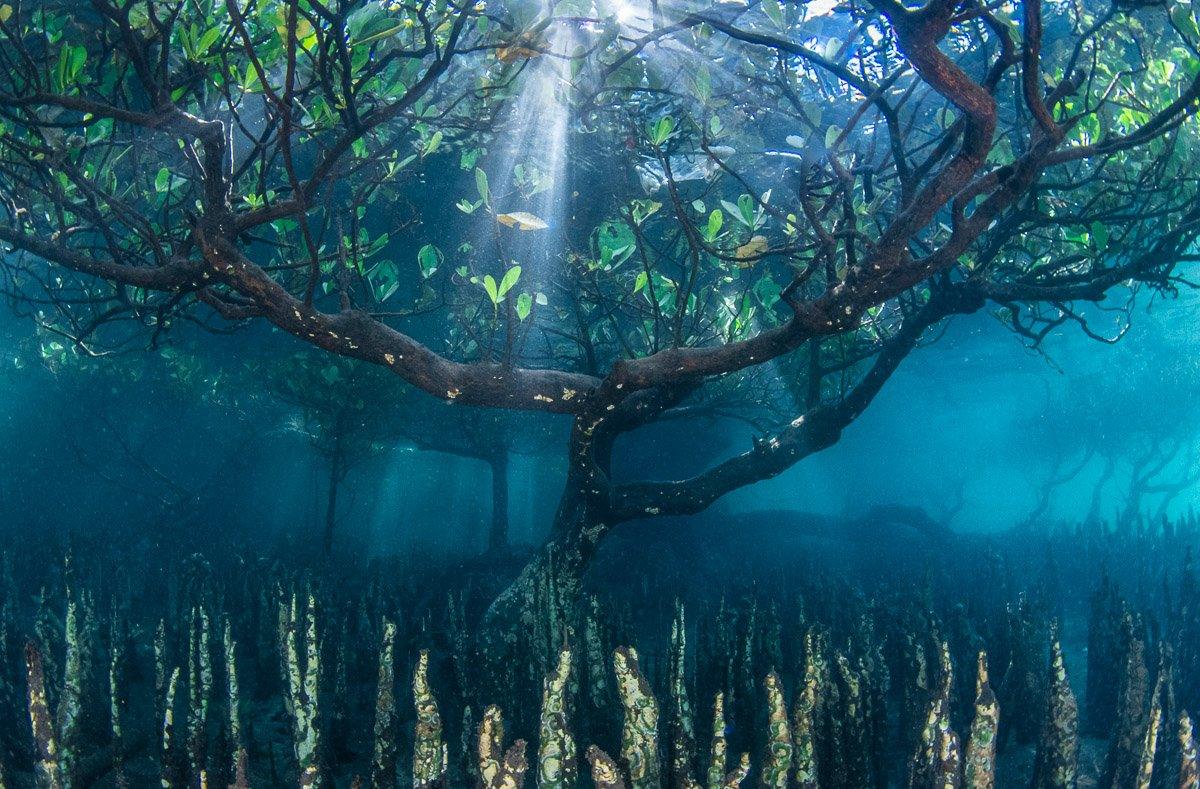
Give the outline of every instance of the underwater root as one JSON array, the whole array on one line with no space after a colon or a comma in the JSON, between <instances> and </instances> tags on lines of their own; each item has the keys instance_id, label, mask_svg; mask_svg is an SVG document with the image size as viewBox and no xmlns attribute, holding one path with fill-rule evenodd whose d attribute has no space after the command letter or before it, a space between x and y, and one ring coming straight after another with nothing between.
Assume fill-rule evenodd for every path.
<instances>
[{"instance_id":1,"label":"underwater root","mask_svg":"<svg viewBox=\"0 0 1200 789\"><path fill-rule=\"evenodd\" d=\"M870 689L882 680L870 665L831 647L816 630L804 638L810 650L798 694L789 711L777 673L765 677L766 748L757 764L746 751L729 763L724 692L715 695L709 752L697 753L688 737L676 736L665 749L659 742L659 704L639 666L636 649L621 647L612 654L612 674L622 713L620 748L616 759L594 743L585 750L591 782L601 789L649 789L669 784L687 789L730 789L744 785L753 772L761 787L820 786L816 741L836 732L851 749L825 748L819 758L836 760L848 776L868 777L860 738L871 729ZM989 678L987 653L977 655L974 715L961 735L953 728L949 703L954 677L947 642L939 642L931 687L923 707L918 738L907 765L906 785L913 787L969 787L983 789L996 786L996 745L1001 718ZM452 777L450 751L429 677L429 652L421 651L413 672L412 786L445 787L467 781L483 789L520 789L528 780L527 742L519 739L507 745L502 708L488 705L475 731L468 775ZM216 694L209 669L191 661L203 652L201 643L191 643L187 677L197 685L180 704L180 668L172 668L165 695L161 725L161 786L210 786L204 721ZM316 700L321 693L316 651L306 648L314 628L310 614L299 619L294 595L287 606L285 667L290 681L288 701L299 786L332 785L317 757L321 741ZM71 711L60 706L75 701L64 694L56 716L48 708L42 651L34 641L27 643L28 711L36 755L35 784L56 789L80 784L76 763L78 742ZM1079 732L1076 700L1067 681L1061 646L1055 640L1046 672L1045 720L1036 748L1035 787L1074 787L1078 781ZM535 767L539 787L575 786L578 770L575 743L563 706L575 665L573 649L562 648L555 669L545 680ZM1126 721L1115 731L1110 759L1132 758L1135 780L1130 786L1150 787L1159 761L1165 675L1160 672L1146 709L1135 711L1147 721L1137 737ZM380 652L380 678L372 786L395 786L395 730L391 728L393 689L387 681L394 654L386 637ZM226 650L227 703L231 712L223 754L209 754L228 767L233 787L248 787L246 753L241 741L233 650ZM1192 719L1183 711L1176 720L1178 786L1197 787L1197 760ZM672 706L677 712L688 708L685 685L672 684ZM129 785L119 752L113 757L112 776L116 785ZM79 663L67 663L63 689L80 682ZM180 741L176 726L180 710L189 729L186 744ZM682 641L676 641L678 666L686 660ZM702 783L693 771L703 756L705 769ZM353 787L366 784L358 774L351 777Z\"/></svg>"},{"instance_id":2,"label":"underwater root","mask_svg":"<svg viewBox=\"0 0 1200 789\"><path fill-rule=\"evenodd\" d=\"M59 557L17 569L5 559L0 570L0 786L130 786L478 787L488 789L595 787L714 789L756 786L778 789L852 787L1200 787L1193 717L1200 695L1200 583L1177 535L1082 536L1077 533L1051 536L1054 558L1022 592L1014 563L996 583L968 585L1001 551L1024 557L1023 539L998 538L974 556L967 545L943 580L959 599L900 577L867 590L826 578L720 589L663 607L657 588L617 587L570 604L551 584L537 594L499 676L486 673L465 590L450 591L444 608L419 609L405 600L429 597L416 580L410 592L381 580L400 576L381 568L350 581L275 561L189 557L163 561L159 578L104 572L105 563ZM1141 541L1138 562L1125 562L1123 581L1143 591L1134 602L1106 572L1094 582L1084 570L1131 552L1128 540ZM1178 572L1163 570L1178 555Z\"/></svg>"},{"instance_id":3,"label":"underwater root","mask_svg":"<svg viewBox=\"0 0 1200 789\"><path fill-rule=\"evenodd\" d=\"M815 626L805 634L804 668L789 706L780 676L772 670L761 682L764 751L757 761L746 751L730 759L724 690L712 699L712 730L707 753L695 747L688 683L681 672L687 661L682 606L673 625L670 740L660 743L660 705L632 646L613 650L610 675L622 721L616 757L593 743L586 748L587 778L600 789L650 789L667 785L693 789L722 789L744 786L753 774L761 787L824 787L820 775L838 775L837 785L870 785L882 780L870 763L873 749L886 744L870 741L888 679L873 647L863 654L832 646L825 632ZM473 731L461 770L452 770L452 753L429 674L430 653L422 649L412 673L411 781L414 788L471 785L485 789L519 789L528 781L540 787L576 787L580 777L575 735L570 728L572 698L580 689L575 649L564 646L544 683L536 751L531 755L523 738L507 743L502 707L489 704ZM209 786L217 774L234 787L250 787L238 685L237 651L226 621L222 646L224 687L215 682L207 615L195 609L188 630L186 666L172 666L164 686L164 649L154 652L161 697L157 759L162 787ZM910 699L925 699L907 713L919 723L904 773L907 787L995 787L998 737L1003 718L989 677L987 652L977 654L972 715L961 732L955 729L951 707L955 678L948 642L939 639L931 656L917 646L918 675ZM280 603L281 670L286 677L284 704L290 721L296 785L330 787L337 765L327 764L322 722L328 725L331 690L323 687L315 597L289 594ZM54 789L87 783L80 772L79 689L87 686L82 652L87 639L77 614L67 612L67 654L55 711L48 700L45 655L35 639L26 644L28 730L32 733L35 785ZM1192 718L1182 710L1173 722L1176 748L1168 747L1163 711L1171 676L1161 665L1152 693L1118 720L1109 754L1116 786L1150 787L1158 765L1172 753L1179 786L1197 787L1198 770ZM1036 787L1075 787L1079 773L1079 709L1067 678L1061 646L1055 637L1043 675L1042 721L1031 784ZM396 786L398 739L393 681L396 626L387 622L379 651L372 768L368 779L357 773L348 776L352 786ZM131 786L121 745L124 706L119 654L110 673L112 742L111 780L117 786ZM1125 703L1146 667L1132 663L1121 683ZM209 726L209 714L221 703L227 712L224 726Z\"/></svg>"}]
</instances>

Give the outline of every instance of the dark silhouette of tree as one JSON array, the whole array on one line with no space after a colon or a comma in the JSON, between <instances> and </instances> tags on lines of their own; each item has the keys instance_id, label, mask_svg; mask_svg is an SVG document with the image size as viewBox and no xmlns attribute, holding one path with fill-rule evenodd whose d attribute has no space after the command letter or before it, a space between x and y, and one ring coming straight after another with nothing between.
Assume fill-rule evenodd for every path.
<instances>
[{"instance_id":1,"label":"dark silhouette of tree","mask_svg":"<svg viewBox=\"0 0 1200 789\"><path fill-rule=\"evenodd\" d=\"M73 467L85 471L113 495L113 511L121 518L141 518L150 525L151 536L172 538L183 530L199 528L210 533L221 525L208 521L217 501L229 495L230 481L245 473L258 458L249 450L262 439L261 411L252 395L243 390L229 391L199 358L174 348L157 357L129 354L100 359L71 355L54 334L43 334L32 347L15 349L16 358L30 366L22 380L36 388L35 410L44 411L46 422L31 427L56 437L43 453L31 453L22 445L14 450L26 458L25 478L49 478L48 487L69 476ZM205 430L206 420L220 418L220 430ZM196 441L197 432L204 432L204 441ZM165 432L161 425L170 424L174 429ZM35 463L30 455L41 454Z\"/></svg>"},{"instance_id":2,"label":"dark silhouette of tree","mask_svg":"<svg viewBox=\"0 0 1200 789\"><path fill-rule=\"evenodd\" d=\"M1030 435L1034 455L1043 461L1045 475L1038 487L1036 505L1025 521L1031 525L1047 513L1055 491L1070 483L1091 484L1091 495L1085 520L1095 522L1112 515L1118 525L1127 526L1143 515L1159 519L1182 493L1200 479L1200 422L1192 404L1200 394L1200 366L1179 342L1153 332L1137 342L1124 344L1106 358L1103 373L1071 377L1064 388L1049 398L1044 411L1021 429ZM1115 511L1105 512L1105 506L1115 506Z\"/></svg>"},{"instance_id":3,"label":"dark silhouette of tree","mask_svg":"<svg viewBox=\"0 0 1200 789\"><path fill-rule=\"evenodd\" d=\"M339 499L345 480L353 470L405 444L423 452L438 452L487 463L491 474L492 515L488 533L488 549L492 552L507 552L509 528L509 459L511 454L538 454L548 452L554 435L528 418L501 411L449 407L422 394L375 366L335 356L300 352L281 358L265 358L245 367L245 376L267 380L267 395L297 408L285 421L286 428L302 435L326 465L325 501L321 542L325 553L332 551L339 515ZM254 387L248 380L242 384L248 390Z\"/></svg>"}]
</instances>

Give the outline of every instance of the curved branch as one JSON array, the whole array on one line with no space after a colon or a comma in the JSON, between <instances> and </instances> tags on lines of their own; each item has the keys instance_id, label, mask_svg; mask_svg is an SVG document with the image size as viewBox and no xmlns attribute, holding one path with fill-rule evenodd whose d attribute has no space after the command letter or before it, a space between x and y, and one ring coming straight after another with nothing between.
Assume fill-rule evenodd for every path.
<instances>
[{"instance_id":1,"label":"curved branch","mask_svg":"<svg viewBox=\"0 0 1200 789\"><path fill-rule=\"evenodd\" d=\"M162 291L174 290L190 286L198 286L201 268L192 262L175 260L163 266L155 267L129 265L84 254L64 245L33 236L7 225L0 225L0 239L16 248L77 272L120 284Z\"/></svg>"},{"instance_id":2,"label":"curved branch","mask_svg":"<svg viewBox=\"0 0 1200 789\"><path fill-rule=\"evenodd\" d=\"M949 315L973 312L983 305L983 300L944 290L936 293L927 305L904 321L897 333L886 343L863 378L841 401L833 405L818 405L797 418L776 435L756 442L752 450L727 460L707 471L687 480L623 485L613 488L610 498L611 518L615 522L651 516L693 514L706 508L715 500L736 489L777 476L801 460L835 444L844 429L862 413L918 342L926 329Z\"/></svg>"},{"instance_id":3,"label":"curved branch","mask_svg":"<svg viewBox=\"0 0 1200 789\"><path fill-rule=\"evenodd\" d=\"M331 352L381 365L416 387L436 397L465 404L521 410L573 413L581 412L600 380L588 375L554 370L511 367L494 364L452 362L419 342L360 311L350 310L334 314L322 312L292 295L224 237L208 237L196 231L206 259L216 277L254 302L271 323L311 344Z\"/></svg>"}]
</instances>

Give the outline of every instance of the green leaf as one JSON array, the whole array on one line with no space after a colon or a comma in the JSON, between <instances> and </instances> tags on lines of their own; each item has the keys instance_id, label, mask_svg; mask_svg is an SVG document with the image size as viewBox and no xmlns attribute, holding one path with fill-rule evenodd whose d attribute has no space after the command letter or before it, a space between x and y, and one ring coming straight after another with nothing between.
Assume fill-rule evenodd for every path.
<instances>
[{"instance_id":1,"label":"green leaf","mask_svg":"<svg viewBox=\"0 0 1200 789\"><path fill-rule=\"evenodd\" d=\"M651 127L649 136L652 142L657 146L659 146L666 142L673 133L675 126L675 120L670 116L663 116Z\"/></svg>"},{"instance_id":2,"label":"green leaf","mask_svg":"<svg viewBox=\"0 0 1200 789\"><path fill-rule=\"evenodd\" d=\"M647 219L661 209L663 203L650 200L634 200L631 204L631 212L634 223L640 225Z\"/></svg>"},{"instance_id":3,"label":"green leaf","mask_svg":"<svg viewBox=\"0 0 1200 789\"><path fill-rule=\"evenodd\" d=\"M427 142L424 148L422 155L429 155L435 152L441 143L443 138L443 132L439 130L432 135Z\"/></svg>"},{"instance_id":4,"label":"green leaf","mask_svg":"<svg viewBox=\"0 0 1200 789\"><path fill-rule=\"evenodd\" d=\"M841 129L835 126L830 126L827 130L825 135L824 142L826 149L831 149L841 133Z\"/></svg>"},{"instance_id":5,"label":"green leaf","mask_svg":"<svg viewBox=\"0 0 1200 789\"><path fill-rule=\"evenodd\" d=\"M770 310L780 299L782 290L778 284L768 276L759 280L754 287L754 292L759 301L765 309Z\"/></svg>"},{"instance_id":6,"label":"green leaf","mask_svg":"<svg viewBox=\"0 0 1200 789\"><path fill-rule=\"evenodd\" d=\"M426 244L419 249L418 256L418 261L423 278L428 278L434 274L442 258L440 251L434 246L430 244Z\"/></svg>"},{"instance_id":7,"label":"green leaf","mask_svg":"<svg viewBox=\"0 0 1200 789\"><path fill-rule=\"evenodd\" d=\"M778 0L762 0L761 7L764 13L767 17L775 26L780 28L784 27L784 21L782 9Z\"/></svg>"},{"instance_id":8,"label":"green leaf","mask_svg":"<svg viewBox=\"0 0 1200 789\"><path fill-rule=\"evenodd\" d=\"M469 170L475 167L476 163L483 152L480 148L474 147L463 151L460 155L460 159L459 166L464 170Z\"/></svg>"},{"instance_id":9,"label":"green leaf","mask_svg":"<svg viewBox=\"0 0 1200 789\"><path fill-rule=\"evenodd\" d=\"M533 297L528 293L522 292L517 299L515 310L517 316L519 320L524 321L529 315L532 309Z\"/></svg>"},{"instance_id":10,"label":"green leaf","mask_svg":"<svg viewBox=\"0 0 1200 789\"><path fill-rule=\"evenodd\" d=\"M646 272L642 271L636 276L633 292L635 294L641 291L646 285L648 281L648 276Z\"/></svg>"},{"instance_id":11,"label":"green leaf","mask_svg":"<svg viewBox=\"0 0 1200 789\"><path fill-rule=\"evenodd\" d=\"M498 305L501 300L499 294L497 284L494 278L489 274L484 277L482 284L493 305Z\"/></svg>"},{"instance_id":12,"label":"green leaf","mask_svg":"<svg viewBox=\"0 0 1200 789\"><path fill-rule=\"evenodd\" d=\"M499 299L503 299L506 295L517 283L521 275L522 270L519 265L512 267L506 271L499 285L498 294Z\"/></svg>"},{"instance_id":13,"label":"green leaf","mask_svg":"<svg viewBox=\"0 0 1200 789\"><path fill-rule=\"evenodd\" d=\"M738 208L741 221L748 227L754 227L755 201L749 194L744 194L738 197Z\"/></svg>"},{"instance_id":14,"label":"green leaf","mask_svg":"<svg viewBox=\"0 0 1200 789\"><path fill-rule=\"evenodd\" d=\"M707 66L701 65L696 71L693 77L693 87L697 98L703 105L711 99L712 93L711 76Z\"/></svg>"},{"instance_id":15,"label":"green leaf","mask_svg":"<svg viewBox=\"0 0 1200 789\"><path fill-rule=\"evenodd\" d=\"M370 43L400 31L402 24L398 24L389 14L382 5L377 2L368 2L366 4L346 17L346 39L352 47Z\"/></svg>"},{"instance_id":16,"label":"green leaf","mask_svg":"<svg viewBox=\"0 0 1200 789\"><path fill-rule=\"evenodd\" d=\"M242 90L247 93L257 92L261 86L261 82L258 72L254 68L247 66L244 77L242 81Z\"/></svg>"},{"instance_id":17,"label":"green leaf","mask_svg":"<svg viewBox=\"0 0 1200 789\"><path fill-rule=\"evenodd\" d=\"M219 28L214 27L206 31L199 39L196 45L197 54L202 56L208 53L208 52L216 42L220 36L221 32Z\"/></svg>"},{"instance_id":18,"label":"green leaf","mask_svg":"<svg viewBox=\"0 0 1200 789\"><path fill-rule=\"evenodd\" d=\"M475 170L475 177L477 189L481 201L485 204L490 203L490 193L487 175L482 169L477 167Z\"/></svg>"},{"instance_id":19,"label":"green leaf","mask_svg":"<svg viewBox=\"0 0 1200 789\"><path fill-rule=\"evenodd\" d=\"M404 26L403 22L388 25L377 31L356 40L351 40L350 46L353 47L367 45L389 37L403 30ZM368 32L363 29L363 33Z\"/></svg>"},{"instance_id":20,"label":"green leaf","mask_svg":"<svg viewBox=\"0 0 1200 789\"><path fill-rule=\"evenodd\" d=\"M381 303L389 299L399 289L399 273L394 263L390 260L383 260L372 269L369 276L369 281L372 286L376 299Z\"/></svg>"},{"instance_id":21,"label":"green leaf","mask_svg":"<svg viewBox=\"0 0 1200 789\"><path fill-rule=\"evenodd\" d=\"M155 190L160 193L168 191L170 185L171 175L168 169L164 167L158 171L155 180Z\"/></svg>"},{"instance_id":22,"label":"green leaf","mask_svg":"<svg viewBox=\"0 0 1200 789\"><path fill-rule=\"evenodd\" d=\"M1195 37L1200 37L1200 29L1190 7L1191 3L1176 3L1170 12L1170 18L1180 30L1189 35Z\"/></svg>"},{"instance_id":23,"label":"green leaf","mask_svg":"<svg viewBox=\"0 0 1200 789\"><path fill-rule=\"evenodd\" d=\"M82 69L87 57L87 52L86 48L81 46L71 48L70 75L72 79L76 78Z\"/></svg>"},{"instance_id":24,"label":"green leaf","mask_svg":"<svg viewBox=\"0 0 1200 789\"><path fill-rule=\"evenodd\" d=\"M709 242L714 241L720 231L723 224L723 212L719 209L715 209L709 214L707 225L705 229L705 240Z\"/></svg>"}]
</instances>

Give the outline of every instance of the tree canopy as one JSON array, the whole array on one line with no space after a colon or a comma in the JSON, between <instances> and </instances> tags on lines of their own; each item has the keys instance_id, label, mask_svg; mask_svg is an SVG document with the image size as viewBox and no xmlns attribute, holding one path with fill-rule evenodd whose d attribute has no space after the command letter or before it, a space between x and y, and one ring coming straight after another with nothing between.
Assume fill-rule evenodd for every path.
<instances>
[{"instance_id":1,"label":"tree canopy","mask_svg":"<svg viewBox=\"0 0 1200 789\"><path fill-rule=\"evenodd\" d=\"M10 298L80 354L166 338L180 320L215 328L262 320L320 350L382 367L429 395L455 404L565 414L573 420L569 479L553 541L565 567L580 566L612 524L637 518L698 511L728 491L774 475L836 441L930 329L951 316L990 308L1031 344L1064 325L1104 338L1119 332L1139 292L1173 293L1200 231L1195 113L1200 92L1200 30L1188 4L951 0L782 3L772 0L485 2L379 0L7 0L0 8L0 219L4 286ZM777 423L754 446L688 479L611 482L616 437L697 403L745 409L766 404Z\"/></svg>"}]
</instances>

